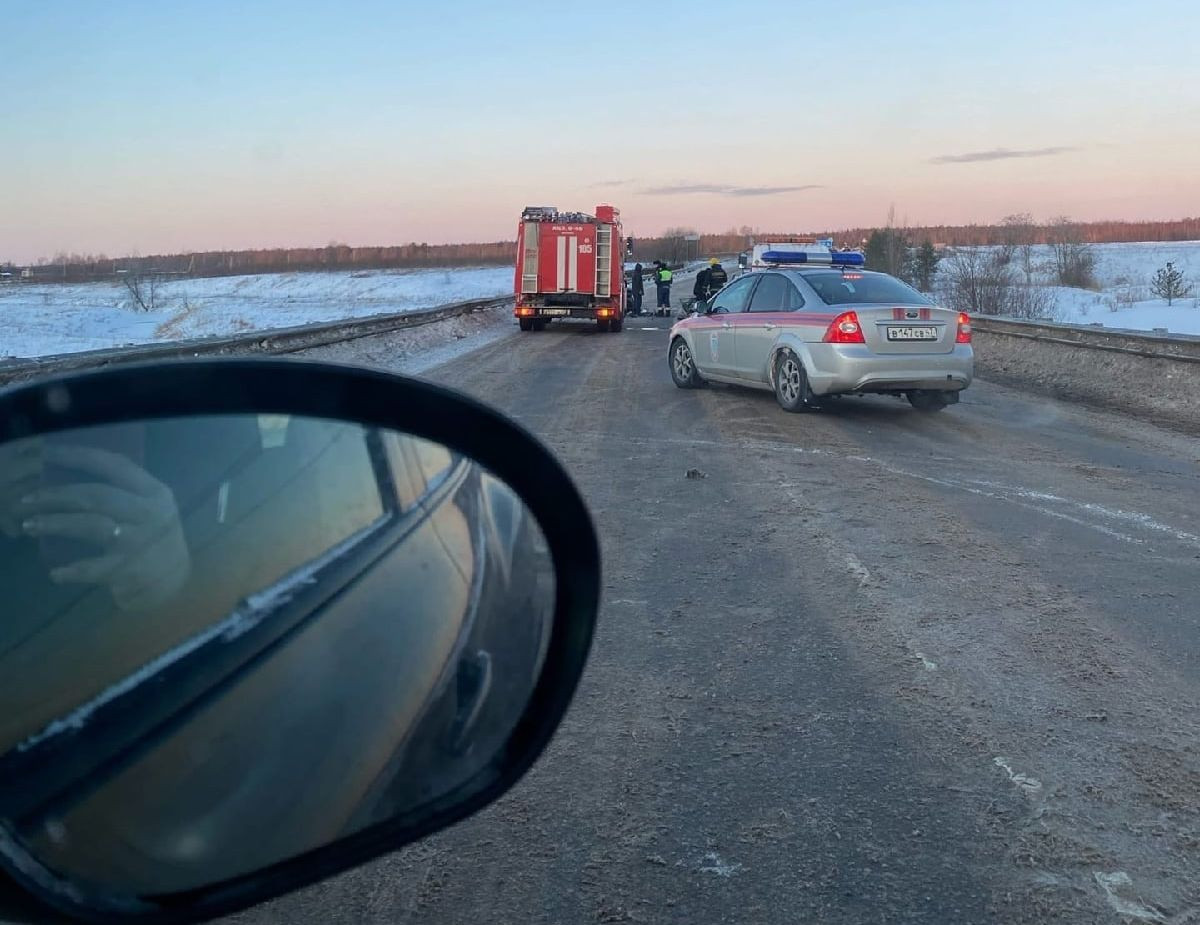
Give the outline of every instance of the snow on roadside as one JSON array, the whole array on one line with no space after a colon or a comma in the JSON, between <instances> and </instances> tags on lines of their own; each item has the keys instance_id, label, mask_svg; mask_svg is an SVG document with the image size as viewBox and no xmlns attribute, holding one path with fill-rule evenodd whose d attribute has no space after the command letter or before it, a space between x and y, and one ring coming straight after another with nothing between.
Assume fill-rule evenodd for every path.
<instances>
[{"instance_id":1,"label":"snow on roadside","mask_svg":"<svg viewBox=\"0 0 1200 925\"><path fill-rule=\"evenodd\" d=\"M506 337L515 335L518 330L510 308L497 308L453 317L431 324L402 329L379 335L310 348L295 354L306 358L376 367L387 371L422 377L431 369Z\"/></svg>"},{"instance_id":2,"label":"snow on roadside","mask_svg":"<svg viewBox=\"0 0 1200 925\"><path fill-rule=\"evenodd\" d=\"M1137 242L1092 245L1096 260L1095 274L1098 287L1097 291L1052 285L1051 249L1043 244L1032 247L1034 276L1053 297L1054 305L1050 314L1055 321L1141 331L1164 329L1170 333L1200 335L1200 241L1180 242ZM1154 297L1150 287L1155 271L1171 261L1193 286L1192 293L1168 306L1165 300Z\"/></svg>"},{"instance_id":3,"label":"snow on roadside","mask_svg":"<svg viewBox=\"0 0 1200 925\"><path fill-rule=\"evenodd\" d=\"M158 309L153 312L135 311L128 289L121 282L61 285L12 283L0 286L0 356L29 357L110 347L197 338L414 310L472 299L501 296L511 292L512 270L508 267L294 273L175 280L161 284L157 293Z\"/></svg>"},{"instance_id":4,"label":"snow on roadside","mask_svg":"<svg viewBox=\"0 0 1200 925\"><path fill-rule=\"evenodd\" d=\"M1200 335L1200 305L1192 295L1168 305L1165 300L1152 298L1132 301L1123 301L1118 294L1062 287L1046 287L1054 294L1056 301L1055 319L1068 323L1093 325L1137 331L1155 331L1179 334Z\"/></svg>"}]
</instances>

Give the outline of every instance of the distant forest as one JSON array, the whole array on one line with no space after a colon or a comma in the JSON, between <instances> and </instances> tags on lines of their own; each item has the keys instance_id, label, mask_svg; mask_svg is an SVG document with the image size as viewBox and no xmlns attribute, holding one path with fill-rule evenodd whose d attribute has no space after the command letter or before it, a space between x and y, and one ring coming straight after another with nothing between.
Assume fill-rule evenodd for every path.
<instances>
[{"instance_id":1,"label":"distant forest","mask_svg":"<svg viewBox=\"0 0 1200 925\"><path fill-rule=\"evenodd\" d=\"M513 264L515 256L515 241L432 245L415 243L393 246L352 246L334 243L323 247L219 251L111 258L103 255L58 254L27 268L0 263L10 279L24 276L39 281L81 282L109 279L125 274L206 277L281 272L366 270ZM756 241L797 240L832 237L838 246L856 246L866 240L877 227L814 231L768 232L745 227L718 234L701 234L698 241L688 239L691 229L673 228L656 237L635 239L633 258L644 261L657 259L677 261L693 257L741 252ZM1077 240L1088 243L1200 240L1200 217L1164 221L1109 221L1072 223ZM910 226L902 229L909 241L929 240L940 246L1003 244L1011 234L1011 227L998 225ZM1033 243L1045 243L1054 226L1034 224L1027 227Z\"/></svg>"},{"instance_id":2,"label":"distant forest","mask_svg":"<svg viewBox=\"0 0 1200 925\"><path fill-rule=\"evenodd\" d=\"M1009 217L1028 220L1019 224L906 226L898 229L909 242L917 243L928 240L936 245L953 246L994 245L1013 242L1014 227L1020 229L1021 243L1044 244L1063 231L1065 221L1071 233L1071 238L1082 243L1113 243L1143 241L1173 241L1200 240L1200 217L1163 221L1119 221L1073 222L1058 217L1041 225L1023 215ZM877 231L883 230L883 225L847 229L791 232L765 231L743 227L720 234L701 234L699 242L687 240L689 229L670 229L660 237L635 241L635 257L640 260L651 259L678 260L696 256L739 253L757 241L809 241L822 238L832 238L837 246L861 246Z\"/></svg>"}]
</instances>

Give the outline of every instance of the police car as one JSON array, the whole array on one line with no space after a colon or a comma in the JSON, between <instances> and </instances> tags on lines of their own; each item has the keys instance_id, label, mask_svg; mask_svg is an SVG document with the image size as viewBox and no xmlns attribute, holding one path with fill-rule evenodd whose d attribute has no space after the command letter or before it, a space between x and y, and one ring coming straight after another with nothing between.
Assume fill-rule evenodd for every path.
<instances>
[{"instance_id":1,"label":"police car","mask_svg":"<svg viewBox=\"0 0 1200 925\"><path fill-rule=\"evenodd\" d=\"M956 401L974 377L970 318L965 314L935 305L929 298L890 275L866 270L862 252L835 250L827 244L773 243L754 246L746 273L733 280L707 303L697 303L697 312L673 325L667 354L673 380L679 388L695 388L712 381L772 390L782 408L792 412L819 407L827 397L873 393L904 397L919 411L937 411Z\"/></svg>"}]
</instances>

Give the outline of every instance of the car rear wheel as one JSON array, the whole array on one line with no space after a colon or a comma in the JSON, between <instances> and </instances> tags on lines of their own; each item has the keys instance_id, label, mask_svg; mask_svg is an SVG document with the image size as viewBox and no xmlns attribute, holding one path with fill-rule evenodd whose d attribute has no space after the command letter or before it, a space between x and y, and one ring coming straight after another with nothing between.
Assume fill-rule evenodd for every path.
<instances>
[{"instance_id":1,"label":"car rear wheel","mask_svg":"<svg viewBox=\"0 0 1200 925\"><path fill-rule=\"evenodd\" d=\"M943 410L949 402L943 393L935 391L909 391L907 395L908 400L914 409L923 412L935 412Z\"/></svg>"},{"instance_id":2,"label":"car rear wheel","mask_svg":"<svg viewBox=\"0 0 1200 925\"><path fill-rule=\"evenodd\" d=\"M677 337L671 346L669 359L672 378L677 387L684 389L700 388L705 383L696 368L693 356L687 343L682 337Z\"/></svg>"},{"instance_id":3,"label":"car rear wheel","mask_svg":"<svg viewBox=\"0 0 1200 925\"><path fill-rule=\"evenodd\" d=\"M520 318L519 321L520 330L526 332L535 330L535 320L531 318Z\"/></svg>"},{"instance_id":4,"label":"car rear wheel","mask_svg":"<svg viewBox=\"0 0 1200 925\"><path fill-rule=\"evenodd\" d=\"M784 350L776 357L774 374L775 394L780 407L789 412L804 412L815 405L807 379L807 375L801 360L792 351Z\"/></svg>"}]
</instances>

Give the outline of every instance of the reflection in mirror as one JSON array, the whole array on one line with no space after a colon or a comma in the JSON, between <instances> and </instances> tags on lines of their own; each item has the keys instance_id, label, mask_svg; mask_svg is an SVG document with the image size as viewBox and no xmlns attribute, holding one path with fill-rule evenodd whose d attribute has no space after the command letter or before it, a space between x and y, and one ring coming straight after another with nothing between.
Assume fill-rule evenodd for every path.
<instances>
[{"instance_id":1,"label":"reflection in mirror","mask_svg":"<svg viewBox=\"0 0 1200 925\"><path fill-rule=\"evenodd\" d=\"M552 562L540 531L518 496L481 467L427 440L338 421L270 415L177 418L89 428L14 441L0 446L0 577L6 598L0 638L0 835L19 861L101 897L134 896L192 889L261 868L422 806L469 782L503 744L529 700L547 648L555 596Z\"/></svg>"}]
</instances>

